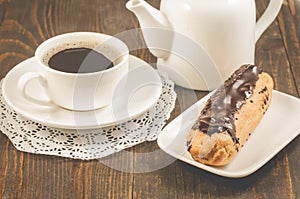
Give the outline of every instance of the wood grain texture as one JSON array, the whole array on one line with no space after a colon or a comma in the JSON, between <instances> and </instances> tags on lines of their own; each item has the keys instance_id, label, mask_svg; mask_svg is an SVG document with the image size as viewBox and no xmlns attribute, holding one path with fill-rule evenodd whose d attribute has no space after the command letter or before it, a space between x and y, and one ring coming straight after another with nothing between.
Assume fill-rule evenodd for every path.
<instances>
[{"instance_id":1,"label":"wood grain texture","mask_svg":"<svg viewBox=\"0 0 300 199\"><path fill-rule=\"evenodd\" d=\"M133 198L155 198L159 199L176 198L228 198L232 199L265 198L300 198L300 137L297 138L257 172L247 177L240 179L230 179L217 176L174 159L161 151L155 142L147 142L100 160L88 161L74 160L51 156L29 154L17 151L5 136L0 132L0 198L22 198L26 199L45 198ZM33 56L36 47L44 40L58 34L75 31L95 31L122 37L122 33L139 27L136 17L124 7L127 0L0 0L0 78L4 77L11 68L21 61ZM300 1L294 0L286 0L277 19L265 32L256 45L256 63L270 73L274 79L276 89L295 96L299 98L300 86ZM182 88L175 87L178 97L175 109L172 113L170 121L196 101L204 96L207 92L196 92ZM125 39L128 43L135 42L135 47L131 53L150 63L155 63L156 59L149 52L146 48L141 32L137 30L127 34ZM257 8L257 18L261 15L269 0L256 0ZM161 0L148 0L148 2L158 8ZM169 161L170 165L160 166ZM118 168L126 168L126 173Z\"/></svg>"},{"instance_id":2,"label":"wood grain texture","mask_svg":"<svg viewBox=\"0 0 300 199\"><path fill-rule=\"evenodd\" d=\"M288 56L289 64L291 70L293 75L293 79L295 80L295 84L297 91L297 95L299 98L300 80L300 28L299 24L300 16L300 1L293 1L289 0L285 2L282 10L278 17L279 27L281 31L285 48ZM299 177L300 159L296 157L300 157L300 140L299 136L291 145L287 147L288 159L288 163L287 167L290 173L290 183L292 188L291 192L294 193L295 198L300 198L300 175Z\"/></svg>"}]
</instances>

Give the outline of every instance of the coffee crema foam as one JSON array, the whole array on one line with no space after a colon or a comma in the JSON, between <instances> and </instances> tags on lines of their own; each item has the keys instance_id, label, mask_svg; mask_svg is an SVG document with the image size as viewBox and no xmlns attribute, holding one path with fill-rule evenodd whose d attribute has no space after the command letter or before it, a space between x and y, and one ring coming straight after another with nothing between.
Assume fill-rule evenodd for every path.
<instances>
[{"instance_id":1,"label":"coffee crema foam","mask_svg":"<svg viewBox=\"0 0 300 199\"><path fill-rule=\"evenodd\" d=\"M97 48L97 47L102 46L99 42L94 42L92 41L88 42L78 41L80 42L67 43L61 44L54 47L49 50L45 53L44 54L42 58L42 62L46 65L49 66L48 63L51 57L58 53L59 52L67 49L78 48L88 48L93 49L97 51L99 51Z\"/></svg>"}]
</instances>

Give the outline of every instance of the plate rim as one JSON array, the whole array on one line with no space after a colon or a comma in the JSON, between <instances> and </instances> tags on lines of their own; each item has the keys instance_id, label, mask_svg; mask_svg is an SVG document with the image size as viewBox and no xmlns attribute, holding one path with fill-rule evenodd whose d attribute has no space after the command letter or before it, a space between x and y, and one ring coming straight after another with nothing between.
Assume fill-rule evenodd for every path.
<instances>
[{"instance_id":1,"label":"plate rim","mask_svg":"<svg viewBox=\"0 0 300 199\"><path fill-rule=\"evenodd\" d=\"M206 171L223 177L232 178L240 178L248 176L252 174L261 168L273 158L281 151L300 134L300 124L298 128L298 131L294 133L290 136L275 149L272 153L268 154L267 158L257 164L251 165L243 169L233 172L225 171L219 168L223 167L216 167L203 164L193 160L189 153L186 151L181 154L176 153L168 147L166 147L162 141L164 137L169 137L164 134L168 134L169 129L171 129L182 116L182 114L185 114L192 110L197 106L198 106L207 100L211 94L211 92L205 96L192 105L182 113L179 115L164 128L159 135L157 141L158 146L164 151L170 155L181 161ZM300 105L300 99L298 98L276 90L273 90L273 95L278 96L282 96L294 101ZM181 131L177 131L176 135L172 136L172 139L176 138L180 132ZM191 159L184 156L188 155Z\"/></svg>"},{"instance_id":2,"label":"plate rim","mask_svg":"<svg viewBox=\"0 0 300 199\"><path fill-rule=\"evenodd\" d=\"M44 125L55 128L68 129L72 130L87 129L93 129L106 127L121 123L141 115L147 111L152 107L153 107L159 98L161 94L162 90L162 83L161 78L156 70L150 66L147 62L135 56L131 55L129 57L129 63L133 63L138 67L148 67L152 69L154 74L155 72L157 83L161 86L155 86L156 92L152 93L153 99L152 103L149 103L149 105L140 111L136 112L128 117L121 118L115 121L111 121L103 123L99 123L97 119L94 124L87 124L65 123L58 121L48 121L50 120L45 118L41 119L36 116L33 116L29 113L18 106L16 106L13 100L9 99L8 95L9 91L7 91L9 86L9 78L18 72L21 68L26 66L26 65L36 61L34 57L31 57L20 62L13 67L6 75L3 79L2 86L2 92L3 98L6 104L13 110L17 113L26 118ZM94 110L88 112L94 113ZM55 105L54 106L58 108L62 109ZM69 111L68 109L64 111ZM69 112L74 112L73 110Z\"/></svg>"}]
</instances>

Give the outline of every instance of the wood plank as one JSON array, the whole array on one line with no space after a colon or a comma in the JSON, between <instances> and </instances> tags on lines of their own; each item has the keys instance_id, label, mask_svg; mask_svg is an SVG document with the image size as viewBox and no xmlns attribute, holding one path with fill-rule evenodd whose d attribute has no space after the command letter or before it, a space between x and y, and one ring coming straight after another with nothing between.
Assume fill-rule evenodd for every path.
<instances>
[{"instance_id":1,"label":"wood plank","mask_svg":"<svg viewBox=\"0 0 300 199\"><path fill-rule=\"evenodd\" d=\"M5 17L7 8L7 3L5 2L0 1L0 27Z\"/></svg>"},{"instance_id":2,"label":"wood plank","mask_svg":"<svg viewBox=\"0 0 300 199\"><path fill-rule=\"evenodd\" d=\"M282 10L283 10L289 5L285 3L278 18L266 32L258 43L257 46L257 62L265 68L269 73L273 75L275 82L275 89L276 89L294 96L298 96L297 90L295 86L295 81L293 76L293 72L290 67L291 65L288 53L282 41L285 36L282 32L278 22L282 14ZM294 148L295 150L295 146L291 145L277 155L271 162L271 164L276 161L276 165L272 168L271 177L268 176L269 181L257 187L257 192L266 192L265 195L272 198L295 198L294 191L293 183L291 180L292 175L289 166L289 149ZM268 1L258 1L258 7L262 8L265 7ZM284 186L285 190L280 189L279 186Z\"/></svg>"},{"instance_id":3,"label":"wood plank","mask_svg":"<svg viewBox=\"0 0 300 199\"><path fill-rule=\"evenodd\" d=\"M290 63L290 67L293 72L296 83L298 94L299 97L300 87L300 76L298 75L300 71L300 54L299 56L300 48L300 28L298 22L299 24L300 16L299 17L300 9L300 2L298 1L294 1L288 0L290 1L286 1L278 18L279 22L279 26L283 36L283 41L288 54L288 58Z\"/></svg>"},{"instance_id":4,"label":"wood plank","mask_svg":"<svg viewBox=\"0 0 300 199\"><path fill-rule=\"evenodd\" d=\"M290 64L291 71L293 72L293 78L295 82L297 90L297 97L299 97L300 87L300 54L299 55L300 49L300 29L299 25L300 17L300 1L295 1L289 0L285 1L284 5L278 18L280 30L281 30L283 37L284 46L285 46ZM300 162L299 158L300 154L300 138L299 136L287 147L288 159L288 165L291 175L290 182L296 199L300 197L300 178L299 174Z\"/></svg>"},{"instance_id":5,"label":"wood plank","mask_svg":"<svg viewBox=\"0 0 300 199\"><path fill-rule=\"evenodd\" d=\"M278 27L278 21L276 20L266 31L261 38L257 43L256 50L256 63L261 66L274 77L274 86L276 90L282 91L297 97L297 93L293 76L290 68L290 64L286 50L284 45L282 41L283 35L281 35L281 31ZM261 8L259 12L261 14L269 1L263 0L257 1L257 7ZM284 8L287 5L283 5Z\"/></svg>"}]
</instances>

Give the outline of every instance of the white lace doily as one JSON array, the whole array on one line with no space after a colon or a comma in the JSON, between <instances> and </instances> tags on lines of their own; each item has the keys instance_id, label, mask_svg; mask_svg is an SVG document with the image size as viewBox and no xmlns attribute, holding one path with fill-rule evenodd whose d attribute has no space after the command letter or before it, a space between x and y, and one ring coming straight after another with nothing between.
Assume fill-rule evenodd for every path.
<instances>
[{"instance_id":1,"label":"white lace doily","mask_svg":"<svg viewBox=\"0 0 300 199\"><path fill-rule=\"evenodd\" d=\"M174 90L174 83L165 77L161 77L163 86L160 98L152 108L144 114L135 119L132 119L124 123L109 127L90 130L69 130L52 128L24 118L9 107L4 100L2 94L2 85L3 79L0 83L0 109L1 113L0 122L0 129L10 140L17 149L21 151L39 154L53 155L77 159L82 159L87 160L92 159L101 158L143 142L156 140L158 135L169 118L171 113L174 108L176 98L176 94Z\"/></svg>"}]
</instances>

